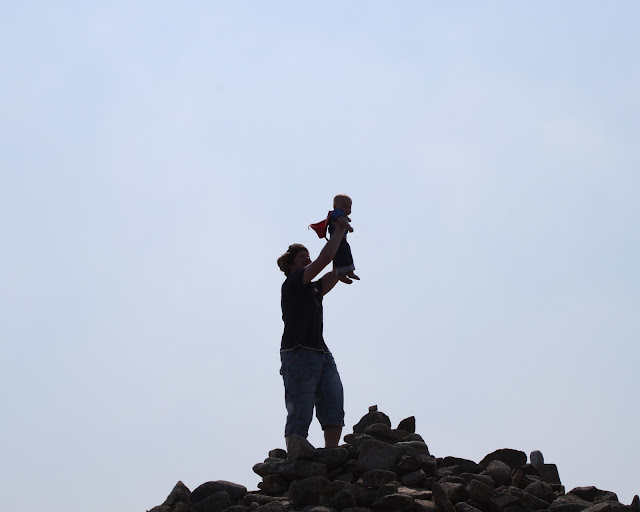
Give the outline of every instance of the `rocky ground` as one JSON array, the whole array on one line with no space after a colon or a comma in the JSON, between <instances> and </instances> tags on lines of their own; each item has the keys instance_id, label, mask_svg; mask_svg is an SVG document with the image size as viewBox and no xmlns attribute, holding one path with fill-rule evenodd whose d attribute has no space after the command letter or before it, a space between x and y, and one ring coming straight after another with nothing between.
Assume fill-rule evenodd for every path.
<instances>
[{"instance_id":1,"label":"rocky ground","mask_svg":"<svg viewBox=\"0 0 640 512\"><path fill-rule=\"evenodd\" d=\"M372 512L400 511L433 512L640 512L640 502L637 494L630 505L621 504L615 493L591 487L578 487L566 493L555 464L545 464L541 452L532 452L529 462L526 453L512 449L501 449L489 454L479 462L453 457L437 458L431 455L422 437L415 433L415 418L405 418L394 430L387 415L372 407L344 439L345 444L335 448L316 449L303 442L290 446L289 453L281 449L273 449L264 461L255 465L252 470L263 478L257 491L248 492L245 486L225 481L205 482L191 492L181 481L177 483L163 504L147 512Z\"/></svg>"}]
</instances>

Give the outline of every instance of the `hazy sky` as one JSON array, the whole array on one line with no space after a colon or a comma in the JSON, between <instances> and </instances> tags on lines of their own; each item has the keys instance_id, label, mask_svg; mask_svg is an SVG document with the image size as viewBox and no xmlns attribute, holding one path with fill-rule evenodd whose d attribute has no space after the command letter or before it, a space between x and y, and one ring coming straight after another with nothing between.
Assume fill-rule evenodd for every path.
<instances>
[{"instance_id":1,"label":"hazy sky","mask_svg":"<svg viewBox=\"0 0 640 512\"><path fill-rule=\"evenodd\" d=\"M479 459L498 448L542 451L547 462L557 463L565 488L589 485L616 492L627 505L638 491L639 430L638 373L640 330L640 144L640 4L635 1L396 1L305 2L27 1L0 4L0 216L2 229L0 319L2 402L0 484L5 510L144 511L162 502L178 479L191 489L208 480L231 480L255 490L260 479L250 468L283 442L285 411L279 366L281 273L274 262L292 241L306 244L315 257L323 244L306 226L324 217L336 192L353 197L351 246L361 282L339 286L325 298L325 339L336 358L345 388L347 433L373 403L397 422L412 414L433 455ZM322 432L314 421L309 440L321 445Z\"/></svg>"}]
</instances>

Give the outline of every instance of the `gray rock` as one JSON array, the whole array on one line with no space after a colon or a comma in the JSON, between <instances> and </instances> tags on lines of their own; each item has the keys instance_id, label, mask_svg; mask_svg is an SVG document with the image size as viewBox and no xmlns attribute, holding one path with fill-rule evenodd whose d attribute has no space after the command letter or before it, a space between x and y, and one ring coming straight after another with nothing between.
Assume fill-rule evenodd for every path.
<instances>
[{"instance_id":1,"label":"gray rock","mask_svg":"<svg viewBox=\"0 0 640 512\"><path fill-rule=\"evenodd\" d=\"M258 483L258 488L265 492L269 494L277 494L285 492L289 486L289 482L279 475L268 475L263 478L262 482Z\"/></svg>"},{"instance_id":2,"label":"gray rock","mask_svg":"<svg viewBox=\"0 0 640 512\"><path fill-rule=\"evenodd\" d=\"M317 449L311 460L315 462L324 464L329 469L334 469L344 464L348 460L349 454L349 450L344 447L333 447L331 448L321 448Z\"/></svg>"},{"instance_id":3,"label":"gray rock","mask_svg":"<svg viewBox=\"0 0 640 512\"><path fill-rule=\"evenodd\" d=\"M364 430L364 434L369 435L378 440L389 443L395 443L399 440L392 430L388 425L381 423L376 423L366 427Z\"/></svg>"},{"instance_id":4,"label":"gray rock","mask_svg":"<svg viewBox=\"0 0 640 512\"><path fill-rule=\"evenodd\" d=\"M510 487L509 490L511 494L518 498L519 502L527 508L533 510L543 510L549 507L549 503L527 492L516 487Z\"/></svg>"},{"instance_id":5,"label":"gray rock","mask_svg":"<svg viewBox=\"0 0 640 512\"><path fill-rule=\"evenodd\" d=\"M381 423L391 427L391 422L388 416L381 412L376 411L374 412L370 412L363 416L358 423L354 425L353 430L354 434L362 434L367 427L377 423Z\"/></svg>"},{"instance_id":6,"label":"gray rock","mask_svg":"<svg viewBox=\"0 0 640 512\"><path fill-rule=\"evenodd\" d=\"M445 493L450 502L454 505L459 502L465 501L469 498L469 494L466 489L466 485L465 484L449 482L443 482L442 480L438 483Z\"/></svg>"},{"instance_id":7,"label":"gray rock","mask_svg":"<svg viewBox=\"0 0 640 512\"><path fill-rule=\"evenodd\" d=\"M414 499L415 508L416 512L441 512L438 506L435 502L430 500Z\"/></svg>"},{"instance_id":8,"label":"gray rock","mask_svg":"<svg viewBox=\"0 0 640 512\"><path fill-rule=\"evenodd\" d=\"M506 448L495 451L487 455L481 460L479 464L486 467L493 461L498 460L506 464L512 469L516 469L526 464L527 462L527 457L526 453L522 451Z\"/></svg>"},{"instance_id":9,"label":"gray rock","mask_svg":"<svg viewBox=\"0 0 640 512\"><path fill-rule=\"evenodd\" d=\"M288 500L286 497L268 496L269 495L259 494L255 492L251 492L246 495L242 499L239 504L253 507L255 505L259 506L276 501L281 502L287 502Z\"/></svg>"},{"instance_id":10,"label":"gray rock","mask_svg":"<svg viewBox=\"0 0 640 512\"><path fill-rule=\"evenodd\" d=\"M330 499L326 506L334 509L338 511L342 511L349 508L356 508L357 504L356 499L353 493L348 489L343 489Z\"/></svg>"},{"instance_id":11,"label":"gray rock","mask_svg":"<svg viewBox=\"0 0 640 512\"><path fill-rule=\"evenodd\" d=\"M601 490L593 486L586 486L584 487L577 487L571 490L568 494L573 494L585 500L591 502L612 501L619 502L617 495L614 493L609 491Z\"/></svg>"},{"instance_id":12,"label":"gray rock","mask_svg":"<svg viewBox=\"0 0 640 512\"><path fill-rule=\"evenodd\" d=\"M270 462L258 463L253 466L253 471L257 474L262 477L269 475L277 474L281 468L286 462L285 460L279 460L276 462Z\"/></svg>"},{"instance_id":13,"label":"gray rock","mask_svg":"<svg viewBox=\"0 0 640 512\"><path fill-rule=\"evenodd\" d=\"M424 489L415 489L408 487L404 486L400 486L397 490L398 493L403 494L410 496L416 500L432 500L432 491Z\"/></svg>"},{"instance_id":14,"label":"gray rock","mask_svg":"<svg viewBox=\"0 0 640 512\"><path fill-rule=\"evenodd\" d=\"M496 493L494 489L483 482L479 480L475 479L470 482L469 486L469 490L470 498L479 503L483 505L489 505L491 498Z\"/></svg>"},{"instance_id":15,"label":"gray rock","mask_svg":"<svg viewBox=\"0 0 640 512\"><path fill-rule=\"evenodd\" d=\"M347 508L342 511L343 512L371 512L371 510L370 508L362 507L355 507L351 508Z\"/></svg>"},{"instance_id":16,"label":"gray rock","mask_svg":"<svg viewBox=\"0 0 640 512\"><path fill-rule=\"evenodd\" d=\"M415 433L412 433L402 440L405 441L416 441L425 442L423 438L419 434Z\"/></svg>"},{"instance_id":17,"label":"gray rock","mask_svg":"<svg viewBox=\"0 0 640 512\"><path fill-rule=\"evenodd\" d=\"M421 469L421 461L417 457L404 455L401 458L397 465L397 472L402 475L414 472Z\"/></svg>"},{"instance_id":18,"label":"gray rock","mask_svg":"<svg viewBox=\"0 0 640 512\"><path fill-rule=\"evenodd\" d=\"M640 512L640 497L637 495L635 495L631 502L630 507L631 512Z\"/></svg>"},{"instance_id":19,"label":"gray rock","mask_svg":"<svg viewBox=\"0 0 640 512\"><path fill-rule=\"evenodd\" d=\"M329 507L323 506L311 506L311 507L304 508L305 512L336 512L336 510Z\"/></svg>"},{"instance_id":20,"label":"gray rock","mask_svg":"<svg viewBox=\"0 0 640 512\"><path fill-rule=\"evenodd\" d=\"M550 484L561 484L559 475L558 470L555 464L545 464L540 470L542 480Z\"/></svg>"},{"instance_id":21,"label":"gray rock","mask_svg":"<svg viewBox=\"0 0 640 512\"><path fill-rule=\"evenodd\" d=\"M519 502L517 498L507 491L503 491L501 492L497 492L490 500L489 507L491 512L504 512L514 506L520 507ZM496 462L501 462L499 461L493 461Z\"/></svg>"},{"instance_id":22,"label":"gray rock","mask_svg":"<svg viewBox=\"0 0 640 512\"><path fill-rule=\"evenodd\" d=\"M557 497L550 505L549 510L552 512L579 512L590 507L591 503L581 498L574 494L569 494Z\"/></svg>"},{"instance_id":23,"label":"gray rock","mask_svg":"<svg viewBox=\"0 0 640 512\"><path fill-rule=\"evenodd\" d=\"M482 472L486 467L476 463L473 461L461 458L448 456L440 460L438 465L442 468L449 467L455 467L454 471L456 474L465 473L472 473L477 474Z\"/></svg>"},{"instance_id":24,"label":"gray rock","mask_svg":"<svg viewBox=\"0 0 640 512\"><path fill-rule=\"evenodd\" d=\"M415 506L414 498L403 494L395 493L380 498L374 502L372 506L373 510L413 510Z\"/></svg>"},{"instance_id":25,"label":"gray rock","mask_svg":"<svg viewBox=\"0 0 640 512\"><path fill-rule=\"evenodd\" d=\"M287 459L304 459L308 460L312 459L317 449L305 438L297 434L293 434L286 437L287 449Z\"/></svg>"},{"instance_id":26,"label":"gray rock","mask_svg":"<svg viewBox=\"0 0 640 512\"><path fill-rule=\"evenodd\" d=\"M398 482L391 482L387 484L376 490L376 499L388 495L397 493L400 486Z\"/></svg>"},{"instance_id":27,"label":"gray rock","mask_svg":"<svg viewBox=\"0 0 640 512\"><path fill-rule=\"evenodd\" d=\"M492 489L496 486L495 482L489 475L466 473L461 473L459 476L469 484L476 479Z\"/></svg>"},{"instance_id":28,"label":"gray rock","mask_svg":"<svg viewBox=\"0 0 640 512\"><path fill-rule=\"evenodd\" d=\"M427 476L434 477L437 475L437 459L431 455L427 457L420 457L419 459L421 464L420 467L425 473Z\"/></svg>"},{"instance_id":29,"label":"gray rock","mask_svg":"<svg viewBox=\"0 0 640 512\"><path fill-rule=\"evenodd\" d=\"M420 470L410 473L406 475L401 478L401 482L404 486L413 487L420 487L426 483L428 478L424 471L420 469Z\"/></svg>"},{"instance_id":30,"label":"gray rock","mask_svg":"<svg viewBox=\"0 0 640 512\"><path fill-rule=\"evenodd\" d=\"M501 461L496 459L489 463L485 470L482 474L486 474L492 478L498 486L503 485L508 485L510 481L511 473L511 468L505 463Z\"/></svg>"},{"instance_id":31,"label":"gray rock","mask_svg":"<svg viewBox=\"0 0 640 512\"><path fill-rule=\"evenodd\" d=\"M391 445L377 440L372 439L364 442L360 448L357 461L357 467L360 471L364 472L376 469L393 470L396 464L402 455L402 450L395 445Z\"/></svg>"},{"instance_id":32,"label":"gray rock","mask_svg":"<svg viewBox=\"0 0 640 512\"><path fill-rule=\"evenodd\" d=\"M397 442L395 446L401 449L403 455L414 456L419 458L423 457L430 456L427 444L420 441L403 441L401 442Z\"/></svg>"},{"instance_id":33,"label":"gray rock","mask_svg":"<svg viewBox=\"0 0 640 512\"><path fill-rule=\"evenodd\" d=\"M249 506L239 505L233 505L225 510L225 512L247 512L251 511Z\"/></svg>"},{"instance_id":34,"label":"gray rock","mask_svg":"<svg viewBox=\"0 0 640 512\"><path fill-rule=\"evenodd\" d=\"M617 501L606 500L606 501L597 502L585 510L585 512L628 512L629 508L622 504Z\"/></svg>"},{"instance_id":35,"label":"gray rock","mask_svg":"<svg viewBox=\"0 0 640 512\"><path fill-rule=\"evenodd\" d=\"M247 493L247 489L245 486L224 480L217 480L204 483L192 491L191 498L193 504L210 495L222 491L227 492L233 501L241 500Z\"/></svg>"},{"instance_id":36,"label":"gray rock","mask_svg":"<svg viewBox=\"0 0 640 512\"><path fill-rule=\"evenodd\" d=\"M229 493L222 491L218 491L194 503L192 500L191 512L221 512L236 504L235 500L233 500Z\"/></svg>"},{"instance_id":37,"label":"gray rock","mask_svg":"<svg viewBox=\"0 0 640 512\"><path fill-rule=\"evenodd\" d=\"M260 506L254 510L258 512L286 512L288 508L284 502L273 501Z\"/></svg>"},{"instance_id":38,"label":"gray rock","mask_svg":"<svg viewBox=\"0 0 640 512\"><path fill-rule=\"evenodd\" d=\"M311 505L320 505L320 494L322 490L328 486L330 482L322 476L312 476L292 482L289 488L288 495L290 502L297 508L302 508Z\"/></svg>"},{"instance_id":39,"label":"gray rock","mask_svg":"<svg viewBox=\"0 0 640 512\"><path fill-rule=\"evenodd\" d=\"M287 458L287 454L286 450L279 448L275 448L277 449L270 450L268 454L270 458L277 459L285 459Z\"/></svg>"},{"instance_id":40,"label":"gray rock","mask_svg":"<svg viewBox=\"0 0 640 512\"><path fill-rule=\"evenodd\" d=\"M374 469L366 472L362 474L362 484L367 487L378 488L393 481L397 480L397 476L395 472L387 470L379 469Z\"/></svg>"},{"instance_id":41,"label":"gray rock","mask_svg":"<svg viewBox=\"0 0 640 512\"><path fill-rule=\"evenodd\" d=\"M436 482L432 486L433 499L436 504L441 512L455 512L455 508L449 499L444 489L440 484Z\"/></svg>"},{"instance_id":42,"label":"gray rock","mask_svg":"<svg viewBox=\"0 0 640 512\"><path fill-rule=\"evenodd\" d=\"M191 503L191 491L184 485L182 481L178 481L164 502L159 506L151 510L158 509L156 512L161 512L160 507L164 507L168 510L176 509L180 503L183 503L189 507Z\"/></svg>"},{"instance_id":43,"label":"gray rock","mask_svg":"<svg viewBox=\"0 0 640 512\"><path fill-rule=\"evenodd\" d=\"M416 423L414 415L409 417L404 419L402 419L397 428L398 430L402 430L406 431L410 433L415 433L416 429Z\"/></svg>"},{"instance_id":44,"label":"gray rock","mask_svg":"<svg viewBox=\"0 0 640 512\"><path fill-rule=\"evenodd\" d=\"M460 502L455 505L456 512L481 512L480 510L465 502Z\"/></svg>"},{"instance_id":45,"label":"gray rock","mask_svg":"<svg viewBox=\"0 0 640 512\"><path fill-rule=\"evenodd\" d=\"M544 466L544 458L542 453L538 450L535 450L530 453L530 461L532 465L537 467L540 468Z\"/></svg>"},{"instance_id":46,"label":"gray rock","mask_svg":"<svg viewBox=\"0 0 640 512\"><path fill-rule=\"evenodd\" d=\"M529 493L545 501L549 504L555 500L557 496L552 490L550 485L544 482L538 481L539 482L534 482L527 486L524 490Z\"/></svg>"},{"instance_id":47,"label":"gray rock","mask_svg":"<svg viewBox=\"0 0 640 512\"><path fill-rule=\"evenodd\" d=\"M278 474L289 481L298 480L314 476L326 476L326 465L305 460L297 459L292 460L288 460L284 462L278 471Z\"/></svg>"}]
</instances>

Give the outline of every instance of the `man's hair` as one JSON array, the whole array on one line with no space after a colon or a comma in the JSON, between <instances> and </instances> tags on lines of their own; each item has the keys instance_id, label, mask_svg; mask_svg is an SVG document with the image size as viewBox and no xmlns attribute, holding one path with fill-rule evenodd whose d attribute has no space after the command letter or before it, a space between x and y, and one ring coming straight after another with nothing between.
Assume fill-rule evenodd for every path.
<instances>
[{"instance_id":1,"label":"man's hair","mask_svg":"<svg viewBox=\"0 0 640 512\"><path fill-rule=\"evenodd\" d=\"M333 204L334 208L339 204L346 202L352 203L351 199L348 195L344 194L339 194L334 197Z\"/></svg>"},{"instance_id":2,"label":"man's hair","mask_svg":"<svg viewBox=\"0 0 640 512\"><path fill-rule=\"evenodd\" d=\"M278 267L282 270L287 277L290 272L290 268L296 255L300 252L303 251L309 252L307 248L301 244L291 244L288 248L286 252L280 256L277 260Z\"/></svg>"}]
</instances>

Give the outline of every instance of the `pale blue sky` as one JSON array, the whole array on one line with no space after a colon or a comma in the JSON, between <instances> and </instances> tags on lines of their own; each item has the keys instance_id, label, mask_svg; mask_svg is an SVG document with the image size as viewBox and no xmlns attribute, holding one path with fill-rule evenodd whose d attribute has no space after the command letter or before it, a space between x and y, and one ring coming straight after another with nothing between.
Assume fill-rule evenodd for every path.
<instances>
[{"instance_id":1,"label":"pale blue sky","mask_svg":"<svg viewBox=\"0 0 640 512\"><path fill-rule=\"evenodd\" d=\"M282 327L278 297L283 276L274 262L292 241L306 244L315 256L322 244L306 226L324 217L338 191L353 197L351 244L361 282L336 288L325 300L325 338L337 360L345 386L347 433L374 402L396 422L412 414L433 455L476 459L498 448L537 449L558 466L564 486L592 485L616 492L625 504L639 491L636 462L640 458L637 366L640 334L639 123L640 105L639 4L633 1L441 2L96 2L88 3L30 1L0 5L0 217L2 221L0 316L3 451L0 478L4 506L16 512L63 508L72 512L143 511L162 502L178 479L192 489L204 481L226 479L256 489L259 479L250 468L283 442L284 409L278 350ZM314 422L309 440L319 445L322 432Z\"/></svg>"}]
</instances>

